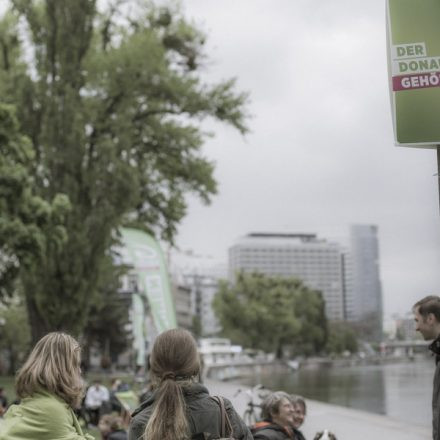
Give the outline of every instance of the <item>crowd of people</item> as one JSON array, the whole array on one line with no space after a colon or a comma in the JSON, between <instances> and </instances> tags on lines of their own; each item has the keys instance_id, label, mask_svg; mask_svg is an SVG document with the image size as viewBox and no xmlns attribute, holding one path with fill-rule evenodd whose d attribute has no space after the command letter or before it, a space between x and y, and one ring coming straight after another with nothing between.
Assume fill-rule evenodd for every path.
<instances>
[{"instance_id":1,"label":"crowd of people","mask_svg":"<svg viewBox=\"0 0 440 440\"><path fill-rule=\"evenodd\" d=\"M144 394L140 405L131 415L118 396L121 391L127 391L121 381L114 379L109 391L98 378L88 388L85 394L80 365L80 346L74 338L64 333L56 332L44 336L35 346L16 376L16 393L21 402L8 406L6 398L0 388L0 417L4 418L0 426L0 440L20 440L24 439L43 440L93 440L83 427L97 426L103 440L172 440L181 439L204 440L225 438L247 440L305 440L300 430L306 414L306 403L302 397L290 395L282 391L272 392L262 402L262 420L250 427L245 424L229 400L220 396L210 396L208 389L200 381L200 362L196 342L188 330L174 329L163 332L156 338L149 361L151 386ZM79 423L77 418L82 418L86 425Z\"/></svg>"}]
</instances>

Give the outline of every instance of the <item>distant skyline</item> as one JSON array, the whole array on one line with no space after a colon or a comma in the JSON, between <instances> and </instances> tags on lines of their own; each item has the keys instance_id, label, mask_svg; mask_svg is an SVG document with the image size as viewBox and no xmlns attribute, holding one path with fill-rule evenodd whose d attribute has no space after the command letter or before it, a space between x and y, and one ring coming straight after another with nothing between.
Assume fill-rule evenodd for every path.
<instances>
[{"instance_id":1,"label":"distant skyline","mask_svg":"<svg viewBox=\"0 0 440 440\"><path fill-rule=\"evenodd\" d=\"M207 122L204 127L215 132L216 136L205 143L204 154L216 163L215 173L220 190L208 207L190 197L188 213L179 230L177 244L181 250L192 249L195 254L213 256L210 261L227 263L227 250L237 238L251 232L294 232L317 233L319 237L340 240L348 238L350 224L373 224L378 226L381 278L383 289L385 317L410 311L412 304L424 295L440 293L440 224L437 169L435 150L394 147L388 86L385 26L385 6L383 0L342 0L335 2L307 0L270 2L259 0L187 0L182 2L187 17L193 18L208 34L206 53L210 59L203 75L209 81L237 76L238 89L250 92L251 133L244 138L229 128Z\"/></svg>"}]
</instances>

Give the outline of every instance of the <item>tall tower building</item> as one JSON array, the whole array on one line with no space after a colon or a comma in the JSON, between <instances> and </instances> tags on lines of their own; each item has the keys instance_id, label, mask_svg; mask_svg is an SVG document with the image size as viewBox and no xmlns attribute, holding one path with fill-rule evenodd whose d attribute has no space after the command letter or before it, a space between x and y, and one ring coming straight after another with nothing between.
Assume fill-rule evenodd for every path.
<instances>
[{"instance_id":1,"label":"tall tower building","mask_svg":"<svg viewBox=\"0 0 440 440\"><path fill-rule=\"evenodd\" d=\"M329 320L345 320L345 291L346 285L344 263L344 250L339 244L320 239L314 234L259 233L250 233L236 242L229 250L229 276L232 281L237 272L241 271L250 273L257 272L270 276L295 277L303 281L306 286L322 292L325 301L326 315Z\"/></svg>"},{"instance_id":2,"label":"tall tower building","mask_svg":"<svg viewBox=\"0 0 440 440\"><path fill-rule=\"evenodd\" d=\"M378 229L376 225L352 225L350 228L350 242L352 266L352 281L353 307L349 320L358 322L365 336L378 341L382 337L383 319L382 292L380 279L379 264Z\"/></svg>"}]
</instances>

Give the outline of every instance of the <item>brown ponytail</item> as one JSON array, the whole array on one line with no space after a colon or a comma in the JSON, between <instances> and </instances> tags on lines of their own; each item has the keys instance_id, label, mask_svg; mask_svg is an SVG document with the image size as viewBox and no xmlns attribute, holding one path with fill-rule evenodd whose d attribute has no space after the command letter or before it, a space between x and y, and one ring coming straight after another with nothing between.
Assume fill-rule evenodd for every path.
<instances>
[{"instance_id":1,"label":"brown ponytail","mask_svg":"<svg viewBox=\"0 0 440 440\"><path fill-rule=\"evenodd\" d=\"M188 331L180 329L173 329L162 333L158 336L154 344L151 355L151 372L156 389L153 412L147 424L144 434L144 440L184 440L189 438L189 432L182 386L189 384L198 375L200 368L199 358L195 340Z\"/></svg>"}]
</instances>

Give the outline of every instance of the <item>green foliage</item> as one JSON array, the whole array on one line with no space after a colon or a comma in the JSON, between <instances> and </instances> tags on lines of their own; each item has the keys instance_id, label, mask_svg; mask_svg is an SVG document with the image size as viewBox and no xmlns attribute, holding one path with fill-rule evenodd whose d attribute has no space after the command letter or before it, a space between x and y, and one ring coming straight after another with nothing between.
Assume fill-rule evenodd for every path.
<instances>
[{"instance_id":1,"label":"green foliage","mask_svg":"<svg viewBox=\"0 0 440 440\"><path fill-rule=\"evenodd\" d=\"M47 201L35 194L34 180L29 173L34 157L32 146L28 138L19 134L18 125L13 108L8 105L0 103L0 297L11 296L14 292L14 283L20 271L24 271L36 264L46 264L45 258L49 249L58 250L62 247L66 240L66 234L62 222L70 207L66 197L57 193L52 200Z\"/></svg>"},{"instance_id":2,"label":"green foliage","mask_svg":"<svg viewBox=\"0 0 440 440\"><path fill-rule=\"evenodd\" d=\"M125 351L128 347L131 341L126 326L129 321L128 311L130 306L131 298L122 296L119 292L120 277L124 274L124 267L112 268L111 264L107 264L107 268L100 280L99 292L100 294L94 304L91 306L89 318L84 329L83 338L85 348L83 357L87 366L90 363L88 357L91 346L97 348L110 363L117 361L118 355Z\"/></svg>"},{"instance_id":3,"label":"green foliage","mask_svg":"<svg viewBox=\"0 0 440 440\"><path fill-rule=\"evenodd\" d=\"M292 354L297 355L305 355L307 356L317 354L323 351L328 337L328 326L327 319L325 315L325 302L321 292L311 290L302 285L298 290L295 299L295 312L301 324L300 330L294 346L292 348Z\"/></svg>"},{"instance_id":4,"label":"green foliage","mask_svg":"<svg viewBox=\"0 0 440 440\"><path fill-rule=\"evenodd\" d=\"M8 374L15 374L19 364L28 350L31 338L26 309L21 299L15 296L5 307L5 305L0 308L0 319L2 323L0 326L0 351L4 350L8 353L8 357L10 362Z\"/></svg>"},{"instance_id":5,"label":"green foliage","mask_svg":"<svg viewBox=\"0 0 440 440\"><path fill-rule=\"evenodd\" d=\"M333 322L329 324L329 335L327 343L326 349L329 354L340 354L346 351L353 353L357 352L358 344L355 332L348 323L342 321L338 322Z\"/></svg>"},{"instance_id":6,"label":"green foliage","mask_svg":"<svg viewBox=\"0 0 440 440\"><path fill-rule=\"evenodd\" d=\"M15 380L14 376L10 375L11 376L4 376L0 375L0 387L4 389L4 393L6 396L8 400L8 402L12 402L17 398L15 390Z\"/></svg>"},{"instance_id":7,"label":"green foliage","mask_svg":"<svg viewBox=\"0 0 440 440\"><path fill-rule=\"evenodd\" d=\"M252 274L238 273L235 284L230 285L226 282L221 283L217 294L214 299L213 306L223 328L224 335L245 347L276 352L278 357L282 356L284 347L291 348L295 353L304 352L308 354L319 352L325 343L326 333L326 321L324 313L324 303L321 293L309 289L296 279L269 277L256 273Z\"/></svg>"},{"instance_id":8,"label":"green foliage","mask_svg":"<svg viewBox=\"0 0 440 440\"><path fill-rule=\"evenodd\" d=\"M71 207L63 219L61 228L48 230L33 236L44 257L20 269L20 280L24 288L34 339L49 330L62 329L78 334L83 330L93 306L99 303L100 285L109 265L108 254L117 237L115 231L122 225L140 228L172 242L176 229L186 210L185 195L191 191L207 203L216 191L212 164L200 152L206 134L200 127L201 120L210 117L233 126L242 133L246 132L244 108L248 95L234 92L234 81L228 80L218 84L203 84L198 71L203 62L204 35L185 20L177 9L156 8L149 2L144 3L130 16L125 16L119 2L98 13L95 0L12 0L13 8L0 22L0 42L3 58L0 62L0 90L5 101L16 106L21 131L32 141L27 148L33 156L25 171L40 204L38 212L51 219L49 207ZM63 245L46 243L65 234ZM10 191L10 181L3 181L1 190ZM8 229L13 236L19 235L19 228Z\"/></svg>"}]
</instances>

